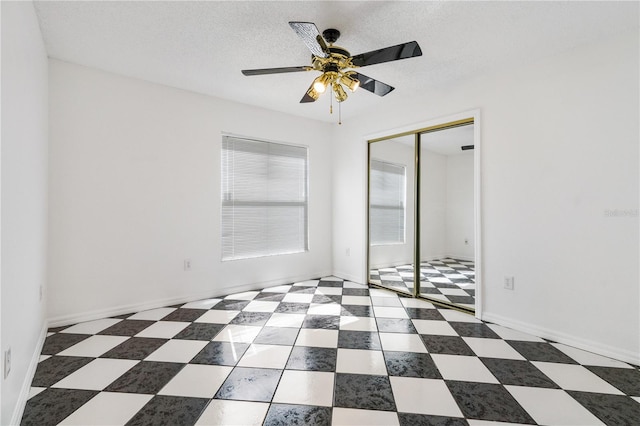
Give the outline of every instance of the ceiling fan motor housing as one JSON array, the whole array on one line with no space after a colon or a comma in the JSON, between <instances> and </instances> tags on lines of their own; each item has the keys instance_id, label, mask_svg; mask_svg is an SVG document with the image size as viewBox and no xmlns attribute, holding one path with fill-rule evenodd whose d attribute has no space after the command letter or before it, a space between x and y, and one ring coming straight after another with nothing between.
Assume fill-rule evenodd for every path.
<instances>
[{"instance_id":1,"label":"ceiling fan motor housing","mask_svg":"<svg viewBox=\"0 0 640 426\"><path fill-rule=\"evenodd\" d=\"M324 39L329 43L332 44L336 42L340 36L340 32L336 29L331 28L324 30L322 34Z\"/></svg>"}]
</instances>

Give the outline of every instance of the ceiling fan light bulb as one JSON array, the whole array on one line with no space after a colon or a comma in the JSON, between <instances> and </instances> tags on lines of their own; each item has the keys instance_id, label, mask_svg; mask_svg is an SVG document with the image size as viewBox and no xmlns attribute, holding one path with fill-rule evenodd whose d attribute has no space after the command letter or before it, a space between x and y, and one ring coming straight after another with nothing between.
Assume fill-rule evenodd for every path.
<instances>
[{"instance_id":1,"label":"ceiling fan light bulb","mask_svg":"<svg viewBox=\"0 0 640 426\"><path fill-rule=\"evenodd\" d=\"M354 79L354 78L347 74L345 74L340 78L340 82L346 86L352 92L353 92L359 87L360 83L359 79Z\"/></svg>"}]
</instances>

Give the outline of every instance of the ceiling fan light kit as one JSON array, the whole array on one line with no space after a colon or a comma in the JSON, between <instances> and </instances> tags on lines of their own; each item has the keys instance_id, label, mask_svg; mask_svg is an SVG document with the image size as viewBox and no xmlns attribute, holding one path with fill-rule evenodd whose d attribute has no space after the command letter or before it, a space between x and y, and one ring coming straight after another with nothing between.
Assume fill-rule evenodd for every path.
<instances>
[{"instance_id":1,"label":"ceiling fan light kit","mask_svg":"<svg viewBox=\"0 0 640 426\"><path fill-rule=\"evenodd\" d=\"M341 103L348 98L344 86L352 93L360 87L379 96L384 96L392 91L393 87L352 70L352 69L370 65L410 58L422 55L421 49L416 41L401 44L368 52L353 56L345 49L334 44L340 36L340 32L334 28L326 29L321 36L314 22L288 22L291 27L302 40L312 54L312 66L285 67L262 69L242 70L243 74L247 76L319 70L322 74L314 79L311 85L299 103L307 103L314 102L330 87L336 100Z\"/></svg>"}]
</instances>

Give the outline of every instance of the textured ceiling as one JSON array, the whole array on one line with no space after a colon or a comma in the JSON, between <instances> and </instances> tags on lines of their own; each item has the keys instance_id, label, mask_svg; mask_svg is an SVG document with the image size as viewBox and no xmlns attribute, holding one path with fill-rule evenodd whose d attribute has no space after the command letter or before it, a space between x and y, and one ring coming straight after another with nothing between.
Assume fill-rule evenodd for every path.
<instances>
[{"instance_id":1,"label":"textured ceiling","mask_svg":"<svg viewBox=\"0 0 640 426\"><path fill-rule=\"evenodd\" d=\"M321 32L328 27L338 28L342 34L337 44L355 54L414 40L422 47L423 57L361 68L362 73L396 87L395 91L381 98L363 90L356 91L343 105L342 117L347 119L381 107L390 99L399 100L506 66L518 66L556 54L568 49L638 27L639 2L467 2L335 1L329 2L307 1L283 2L266 1L196 2L123 2L43 1L35 3L47 51L51 57L157 83L324 121L335 121L336 117L328 115L329 99L326 95L314 104L298 104L317 71L246 77L239 73L241 69L310 65L310 53L286 22L293 20L315 22Z\"/></svg>"}]
</instances>

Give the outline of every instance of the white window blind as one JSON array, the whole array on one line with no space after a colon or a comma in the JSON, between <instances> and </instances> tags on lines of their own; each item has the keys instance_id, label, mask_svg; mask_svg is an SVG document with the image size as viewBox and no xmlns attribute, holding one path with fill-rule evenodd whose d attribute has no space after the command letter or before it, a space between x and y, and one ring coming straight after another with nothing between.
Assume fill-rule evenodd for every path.
<instances>
[{"instance_id":1,"label":"white window blind","mask_svg":"<svg viewBox=\"0 0 640 426\"><path fill-rule=\"evenodd\" d=\"M308 161L307 148L268 142L245 139L229 136L223 136L221 162L222 160L222 260L230 260L302 252L308 249L307 227L308 205Z\"/></svg>"},{"instance_id":2,"label":"white window blind","mask_svg":"<svg viewBox=\"0 0 640 426\"><path fill-rule=\"evenodd\" d=\"M405 242L405 207L406 169L404 165L395 164L372 159L370 166L370 243L374 245L397 244Z\"/></svg>"}]
</instances>

